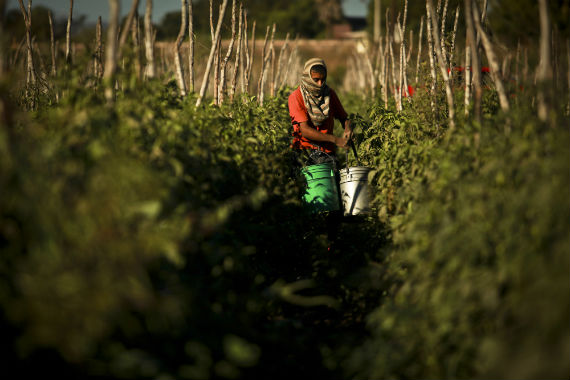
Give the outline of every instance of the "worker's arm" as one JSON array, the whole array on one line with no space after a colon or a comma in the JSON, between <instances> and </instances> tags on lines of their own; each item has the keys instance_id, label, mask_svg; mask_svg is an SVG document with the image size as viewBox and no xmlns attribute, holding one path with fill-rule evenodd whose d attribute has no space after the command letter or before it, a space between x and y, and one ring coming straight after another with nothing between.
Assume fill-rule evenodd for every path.
<instances>
[{"instance_id":1,"label":"worker's arm","mask_svg":"<svg viewBox=\"0 0 570 380\"><path fill-rule=\"evenodd\" d=\"M338 137L332 134L321 133L314 128L310 126L307 122L300 122L300 128L301 134L306 138L310 140L316 141L329 142L333 143L337 146L342 148L346 147L348 141L346 137Z\"/></svg>"},{"instance_id":2,"label":"worker's arm","mask_svg":"<svg viewBox=\"0 0 570 380\"><path fill-rule=\"evenodd\" d=\"M341 124L344 126L344 130L343 137L344 138L348 141L349 140L353 137L353 131L351 123L349 119L347 118L348 119L341 120Z\"/></svg>"}]
</instances>

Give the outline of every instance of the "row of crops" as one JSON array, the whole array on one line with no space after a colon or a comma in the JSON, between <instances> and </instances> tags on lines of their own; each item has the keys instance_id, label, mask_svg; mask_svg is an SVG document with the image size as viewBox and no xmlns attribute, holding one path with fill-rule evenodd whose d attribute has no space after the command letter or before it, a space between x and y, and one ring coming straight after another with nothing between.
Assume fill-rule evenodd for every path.
<instances>
[{"instance_id":1,"label":"row of crops","mask_svg":"<svg viewBox=\"0 0 570 380\"><path fill-rule=\"evenodd\" d=\"M154 81L120 91L114 106L108 106L102 91L70 86L56 104L39 106L36 111L20 111L17 97L6 84L1 91L0 152L0 295L3 362L10 363L4 370L25 377L55 373L64 378L206 379L211 378L288 378L301 375L330 378L560 378L569 374L569 325L570 167L568 112L559 104L546 124L536 118L531 95L519 98L508 115L498 111L498 98L492 89L485 92L482 123L463 120L460 114L455 131L446 130L444 113L434 119L426 92L418 91L400 114L381 100L347 93L341 97L356 126L356 143L361 161L374 169L369 179L374 193L373 212L368 218L343 220L337 249L329 254L324 215L310 215L300 202L305 185L292 165L287 97L290 89L284 89L261 105L246 95L220 107L195 106L194 94L182 99L174 82Z\"/></svg>"}]
</instances>

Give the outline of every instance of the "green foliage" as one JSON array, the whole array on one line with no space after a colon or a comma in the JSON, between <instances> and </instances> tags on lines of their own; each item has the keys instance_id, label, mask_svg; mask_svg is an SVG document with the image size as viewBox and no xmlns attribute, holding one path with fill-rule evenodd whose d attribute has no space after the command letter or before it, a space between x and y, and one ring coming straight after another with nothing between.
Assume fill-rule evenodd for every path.
<instances>
[{"instance_id":1,"label":"green foliage","mask_svg":"<svg viewBox=\"0 0 570 380\"><path fill-rule=\"evenodd\" d=\"M536 119L530 90L513 104L511 113L501 113L494 90L484 89L481 125L464 119L462 106L458 106L456 130L446 129L447 113L441 82L433 111L428 91L421 88L398 114L391 99L387 110L379 97L365 101L359 94L340 94L353 123L360 162L373 168L370 178L373 214L363 218L344 218L332 253L326 235L327 215L309 215L301 202L305 184L294 168L289 146L291 130L286 101L290 89L284 89L260 106L254 96L240 95L232 104L195 106L195 94L180 98L174 81L141 83L129 72L118 73L121 88L113 106L108 106L100 87L88 88L89 79L73 68L43 91L24 98L4 83L0 89L0 243L3 259L0 263L0 328L4 336L1 353L10 372L35 378L49 371L66 378L288 378L302 374L317 378L387 378L560 377L568 375L568 275L570 159L568 129L555 120L564 120L563 100L553 106L553 123L543 124ZM354 159L340 151L341 165ZM462 93L456 90L456 104L461 105Z\"/></svg>"},{"instance_id":2,"label":"green foliage","mask_svg":"<svg viewBox=\"0 0 570 380\"><path fill-rule=\"evenodd\" d=\"M518 108L507 119L497 114L497 100L494 92L487 92L484 101L485 121L480 127L463 121L456 131L442 139L436 128L418 123L414 113L396 114L377 105L370 108L371 123L363 123L359 152L377 171L370 180L378 187L375 201L379 217L389 223L394 244L386 261L385 282L389 284L385 301L368 317L368 325L373 337L353 353L350 367L358 378L510 378L563 377L568 371L567 357L570 349L567 339L570 310L568 303L569 234L570 204L567 194L570 187L570 134L562 124L554 128L541 123L529 112L530 108Z\"/></svg>"}]
</instances>

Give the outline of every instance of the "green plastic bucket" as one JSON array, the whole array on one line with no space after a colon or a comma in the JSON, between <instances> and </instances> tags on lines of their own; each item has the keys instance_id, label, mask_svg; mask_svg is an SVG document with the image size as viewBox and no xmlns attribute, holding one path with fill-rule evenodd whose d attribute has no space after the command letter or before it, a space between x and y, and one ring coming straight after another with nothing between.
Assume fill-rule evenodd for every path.
<instances>
[{"instance_id":1,"label":"green plastic bucket","mask_svg":"<svg viewBox=\"0 0 570 380\"><path fill-rule=\"evenodd\" d=\"M301 170L307 182L307 188L303 198L306 204L312 212L335 211L340 209L340 202L338 193L337 182L335 176L334 167L332 162L318 164L307 166Z\"/></svg>"}]
</instances>

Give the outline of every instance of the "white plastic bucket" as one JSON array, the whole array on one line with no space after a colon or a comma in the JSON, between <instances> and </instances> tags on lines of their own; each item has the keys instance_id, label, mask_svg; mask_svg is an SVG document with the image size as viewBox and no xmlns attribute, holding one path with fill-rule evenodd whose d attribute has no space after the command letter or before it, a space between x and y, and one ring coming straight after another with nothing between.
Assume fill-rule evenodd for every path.
<instances>
[{"instance_id":1,"label":"white plastic bucket","mask_svg":"<svg viewBox=\"0 0 570 380\"><path fill-rule=\"evenodd\" d=\"M340 189L344 215L351 215L366 214L370 212L370 191L368 181L368 174L373 168L358 166L356 167L350 167L339 170L340 178Z\"/></svg>"}]
</instances>

